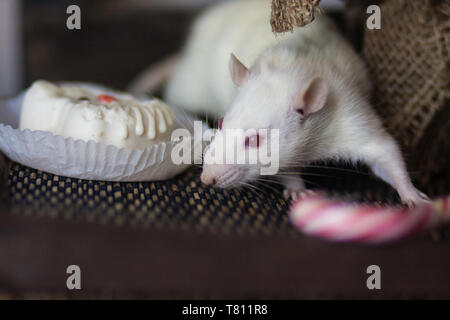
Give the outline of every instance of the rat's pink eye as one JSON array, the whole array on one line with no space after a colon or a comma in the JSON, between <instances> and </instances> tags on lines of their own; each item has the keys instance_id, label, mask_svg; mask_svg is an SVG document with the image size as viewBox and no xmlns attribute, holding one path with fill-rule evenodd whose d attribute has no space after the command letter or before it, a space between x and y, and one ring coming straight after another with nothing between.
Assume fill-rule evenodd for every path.
<instances>
[{"instance_id":1,"label":"rat's pink eye","mask_svg":"<svg viewBox=\"0 0 450 320\"><path fill-rule=\"evenodd\" d=\"M222 125L224 118L222 118L219 120L218 127L221 131L222 128Z\"/></svg>"},{"instance_id":2,"label":"rat's pink eye","mask_svg":"<svg viewBox=\"0 0 450 320\"><path fill-rule=\"evenodd\" d=\"M259 134L248 137L245 138L245 148L251 147L252 148L258 148L260 144L261 139L259 135L257 135Z\"/></svg>"}]
</instances>

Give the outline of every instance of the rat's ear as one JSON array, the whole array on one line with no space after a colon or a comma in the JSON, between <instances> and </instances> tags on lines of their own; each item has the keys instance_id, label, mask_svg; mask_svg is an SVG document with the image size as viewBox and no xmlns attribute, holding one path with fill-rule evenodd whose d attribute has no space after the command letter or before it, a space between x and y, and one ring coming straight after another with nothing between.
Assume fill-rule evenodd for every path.
<instances>
[{"instance_id":1,"label":"rat's ear","mask_svg":"<svg viewBox=\"0 0 450 320\"><path fill-rule=\"evenodd\" d=\"M306 116L310 114L314 113L322 109L326 103L329 91L327 83L323 79L319 78L315 78L309 82L307 86L301 89L297 93L294 98L294 109L302 115Z\"/></svg>"},{"instance_id":2,"label":"rat's ear","mask_svg":"<svg viewBox=\"0 0 450 320\"><path fill-rule=\"evenodd\" d=\"M229 67L232 79L232 80L236 86L241 86L248 77L250 73L247 67L232 53L230 56Z\"/></svg>"}]
</instances>

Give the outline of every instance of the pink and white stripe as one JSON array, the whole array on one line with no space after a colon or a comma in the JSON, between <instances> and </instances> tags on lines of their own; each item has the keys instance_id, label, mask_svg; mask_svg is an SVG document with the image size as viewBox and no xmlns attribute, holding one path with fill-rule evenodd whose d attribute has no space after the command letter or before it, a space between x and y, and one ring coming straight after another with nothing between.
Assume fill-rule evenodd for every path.
<instances>
[{"instance_id":1,"label":"pink and white stripe","mask_svg":"<svg viewBox=\"0 0 450 320\"><path fill-rule=\"evenodd\" d=\"M439 199L429 204L425 204L413 209L403 208L357 205L340 201L334 201L318 195L312 195L298 200L293 204L290 213L290 218L293 224L301 231L307 234L332 241L366 243L384 243L404 238L417 232L450 222L450 196Z\"/></svg>"}]
</instances>

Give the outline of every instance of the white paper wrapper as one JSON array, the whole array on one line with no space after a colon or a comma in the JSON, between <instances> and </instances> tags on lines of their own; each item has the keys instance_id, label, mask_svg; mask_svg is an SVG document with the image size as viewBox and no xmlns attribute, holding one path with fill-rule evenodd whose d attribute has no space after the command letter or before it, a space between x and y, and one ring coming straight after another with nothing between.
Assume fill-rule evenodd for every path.
<instances>
[{"instance_id":1,"label":"white paper wrapper","mask_svg":"<svg viewBox=\"0 0 450 320\"><path fill-rule=\"evenodd\" d=\"M24 92L17 97L0 101L0 150L12 160L27 166L40 170L58 175L81 179L111 181L152 181L169 179L186 169L189 165L185 164L177 165L172 162L171 155L175 143L169 141L164 143L157 143L143 150L134 150L107 145L91 141L87 142L52 134L51 132L23 130L18 129ZM181 111L171 107L173 112L177 119L174 128L193 128L193 119ZM73 84L99 88L99 86L88 84Z\"/></svg>"}]
</instances>

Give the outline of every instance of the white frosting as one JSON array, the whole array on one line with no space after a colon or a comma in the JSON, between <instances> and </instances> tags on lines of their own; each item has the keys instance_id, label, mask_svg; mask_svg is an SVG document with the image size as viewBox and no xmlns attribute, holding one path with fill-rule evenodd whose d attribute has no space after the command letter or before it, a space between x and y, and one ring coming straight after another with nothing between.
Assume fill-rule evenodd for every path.
<instances>
[{"instance_id":1,"label":"white frosting","mask_svg":"<svg viewBox=\"0 0 450 320\"><path fill-rule=\"evenodd\" d=\"M171 133L175 118L169 107L159 99L140 100L128 94L115 92L103 92L98 89L88 89L84 87L67 86L61 87L42 80L34 83L27 92L22 107L20 123L20 129L48 131L54 134L86 141L92 140L121 148L143 149L157 142L170 140ZM101 99L101 95L107 95L106 99ZM108 97L114 98L108 101Z\"/></svg>"}]
</instances>

